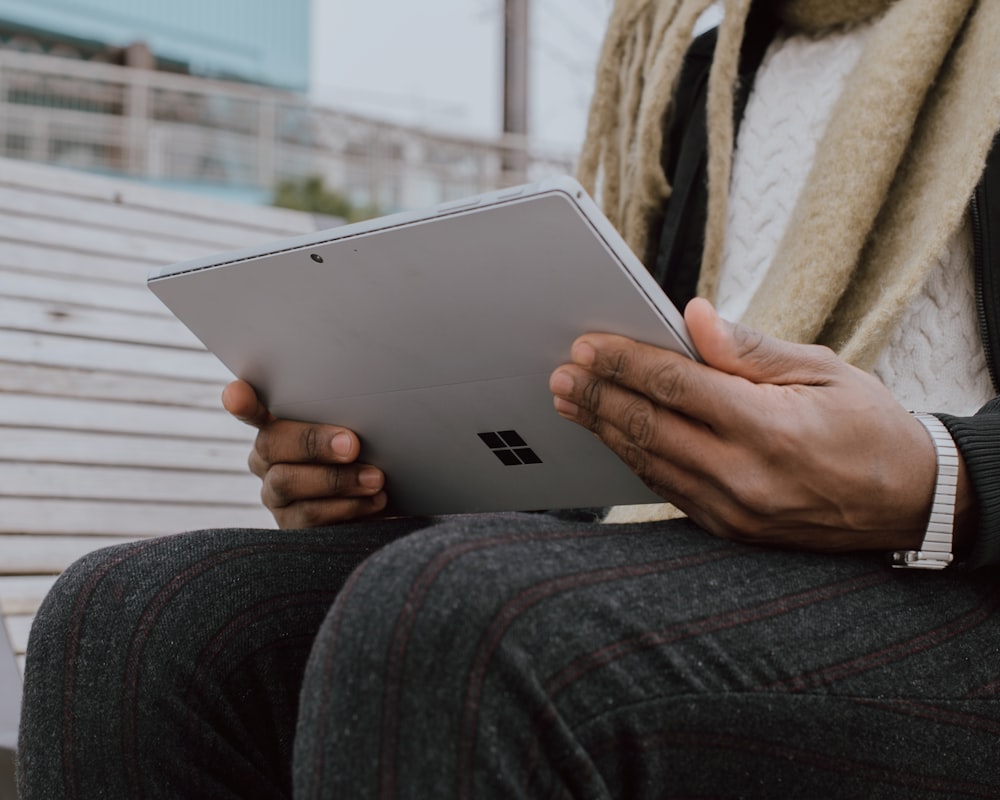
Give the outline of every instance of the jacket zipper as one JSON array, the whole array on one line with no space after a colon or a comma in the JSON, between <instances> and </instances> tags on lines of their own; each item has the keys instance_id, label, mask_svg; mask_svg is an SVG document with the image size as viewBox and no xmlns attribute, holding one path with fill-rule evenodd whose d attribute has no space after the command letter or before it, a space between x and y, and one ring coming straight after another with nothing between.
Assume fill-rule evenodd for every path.
<instances>
[{"instance_id":1,"label":"jacket zipper","mask_svg":"<svg viewBox=\"0 0 1000 800\"><path fill-rule=\"evenodd\" d=\"M988 323L985 294L986 270L984 252L984 235L983 222L980 209L980 186L973 195L970 205L970 214L973 232L974 254L975 296L982 345L984 349L988 371L995 391L1000 392L997 367L994 359L995 353Z\"/></svg>"}]
</instances>

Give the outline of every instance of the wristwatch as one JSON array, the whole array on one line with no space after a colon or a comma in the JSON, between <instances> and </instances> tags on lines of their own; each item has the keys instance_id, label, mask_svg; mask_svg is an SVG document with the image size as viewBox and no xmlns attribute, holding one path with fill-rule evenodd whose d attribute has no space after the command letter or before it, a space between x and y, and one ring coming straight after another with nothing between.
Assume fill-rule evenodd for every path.
<instances>
[{"instance_id":1,"label":"wristwatch","mask_svg":"<svg viewBox=\"0 0 1000 800\"><path fill-rule=\"evenodd\" d=\"M928 413L914 413L914 417L923 424L933 440L937 459L937 475L931 514L920 550L899 550L892 553L892 567L942 570L953 561L952 543L959 460L957 449L949 432L940 420Z\"/></svg>"}]
</instances>

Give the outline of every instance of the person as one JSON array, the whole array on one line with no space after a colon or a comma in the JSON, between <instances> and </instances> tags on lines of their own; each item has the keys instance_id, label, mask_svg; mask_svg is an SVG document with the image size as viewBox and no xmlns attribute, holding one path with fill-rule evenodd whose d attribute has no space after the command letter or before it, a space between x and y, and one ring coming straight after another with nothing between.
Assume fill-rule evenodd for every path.
<instances>
[{"instance_id":1,"label":"person","mask_svg":"<svg viewBox=\"0 0 1000 800\"><path fill-rule=\"evenodd\" d=\"M600 331L583 335L551 378L555 412L592 430L665 499L663 506L425 519L382 519L392 479L366 463L354 430L275 419L244 382L225 388L225 408L259 430L250 461L280 531L204 530L89 554L62 576L40 610L30 638L18 764L22 797L388 798L393 797L992 797L1000 793L1000 612L994 567L1000 559L1000 406L996 391L1000 304L995 172L983 171L1000 123L1000 3L977 0L727 0L719 28L688 44L708 0L617 0L603 47L579 174L637 253L680 305L702 363Z\"/></svg>"}]
</instances>

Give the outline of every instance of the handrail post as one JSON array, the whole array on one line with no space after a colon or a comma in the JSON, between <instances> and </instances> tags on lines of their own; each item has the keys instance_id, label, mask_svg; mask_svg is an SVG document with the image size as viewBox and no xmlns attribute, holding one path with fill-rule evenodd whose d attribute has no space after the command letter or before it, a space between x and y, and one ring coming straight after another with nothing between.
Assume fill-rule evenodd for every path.
<instances>
[{"instance_id":1,"label":"handrail post","mask_svg":"<svg viewBox=\"0 0 1000 800\"><path fill-rule=\"evenodd\" d=\"M259 102L258 120L257 173L257 182L259 187L264 189L273 190L276 184L277 172L278 129L277 122L277 100L272 96L263 96Z\"/></svg>"},{"instance_id":2,"label":"handrail post","mask_svg":"<svg viewBox=\"0 0 1000 800\"><path fill-rule=\"evenodd\" d=\"M143 69L130 69L126 71L127 79L124 110L125 122L125 132L124 143L126 154L125 163L128 173L135 176L145 176L150 123L150 85L148 79L148 71Z\"/></svg>"}]
</instances>

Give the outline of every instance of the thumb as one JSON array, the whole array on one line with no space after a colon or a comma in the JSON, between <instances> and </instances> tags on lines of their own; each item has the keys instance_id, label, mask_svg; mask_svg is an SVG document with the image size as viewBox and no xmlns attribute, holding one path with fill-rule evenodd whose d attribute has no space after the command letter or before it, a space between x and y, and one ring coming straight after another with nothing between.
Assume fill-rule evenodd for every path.
<instances>
[{"instance_id":1,"label":"thumb","mask_svg":"<svg viewBox=\"0 0 1000 800\"><path fill-rule=\"evenodd\" d=\"M224 388L222 398L223 405L230 414L246 424L259 428L273 421L274 417L259 399L253 387L244 381L238 380L230 383Z\"/></svg>"},{"instance_id":2,"label":"thumb","mask_svg":"<svg viewBox=\"0 0 1000 800\"><path fill-rule=\"evenodd\" d=\"M814 384L828 382L831 369L840 362L833 352L822 346L796 344L768 336L745 326L732 323L721 318L709 301L695 297L685 308L685 321L696 348L706 364L721 371L744 378L754 383L787 384Z\"/></svg>"}]
</instances>

